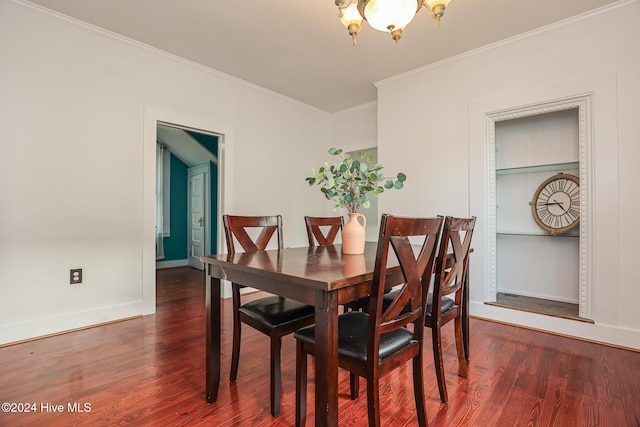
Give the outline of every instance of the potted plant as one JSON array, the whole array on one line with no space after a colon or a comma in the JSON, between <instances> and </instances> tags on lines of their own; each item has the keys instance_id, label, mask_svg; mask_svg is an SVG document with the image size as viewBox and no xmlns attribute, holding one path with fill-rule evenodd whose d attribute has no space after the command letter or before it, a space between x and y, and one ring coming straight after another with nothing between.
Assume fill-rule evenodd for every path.
<instances>
[{"instance_id":1,"label":"potted plant","mask_svg":"<svg viewBox=\"0 0 640 427\"><path fill-rule=\"evenodd\" d=\"M338 156L339 160L331 165L327 162L317 170L312 167L312 176L305 179L310 186L318 185L327 199L335 202L334 212L341 208L346 208L350 219L342 231L343 253L363 253L366 221L365 217L359 213L360 208L370 208L370 195L378 196L387 189L402 189L407 176L401 172L393 178L385 177L382 172L383 165L373 162L374 156L365 152L359 152L355 159L343 154L343 149L331 148L327 152L333 156Z\"/></svg>"}]
</instances>

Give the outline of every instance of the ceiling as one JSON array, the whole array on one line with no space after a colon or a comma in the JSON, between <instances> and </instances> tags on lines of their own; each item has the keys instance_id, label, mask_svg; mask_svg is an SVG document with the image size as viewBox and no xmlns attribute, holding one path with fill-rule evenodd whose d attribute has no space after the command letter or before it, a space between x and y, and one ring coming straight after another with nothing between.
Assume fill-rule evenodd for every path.
<instances>
[{"instance_id":1,"label":"ceiling","mask_svg":"<svg viewBox=\"0 0 640 427\"><path fill-rule=\"evenodd\" d=\"M195 138L193 132L167 124L158 123L157 128L157 142L167 147L170 152L189 167L191 167L206 161L210 161L217 165L218 163L217 157Z\"/></svg>"},{"instance_id":2,"label":"ceiling","mask_svg":"<svg viewBox=\"0 0 640 427\"><path fill-rule=\"evenodd\" d=\"M165 51L295 99L331 113L373 101L376 97L375 82L475 49L612 4L618 0L452 0L443 16L440 30L435 28L435 21L422 9L405 30L397 48L389 34L375 30L364 23L355 48L339 19L334 0L277 0L233 1L211 0L31 0L31 2Z\"/></svg>"}]
</instances>

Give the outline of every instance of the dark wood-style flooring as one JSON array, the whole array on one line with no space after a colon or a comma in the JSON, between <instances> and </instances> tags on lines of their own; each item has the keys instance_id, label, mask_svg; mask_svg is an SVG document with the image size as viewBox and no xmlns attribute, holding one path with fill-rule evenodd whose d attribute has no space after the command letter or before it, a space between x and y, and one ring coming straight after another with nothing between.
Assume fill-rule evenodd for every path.
<instances>
[{"instance_id":1,"label":"dark wood-style flooring","mask_svg":"<svg viewBox=\"0 0 640 427\"><path fill-rule=\"evenodd\" d=\"M291 336L285 338L283 345L283 394L281 415L274 419L269 412L268 338L248 328L244 328L238 383L228 382L231 343L230 300L223 301L222 366L223 378L217 402L206 404L204 397L204 274L189 267L158 271L157 314L0 348L0 401L14 403L13 409L30 407L30 413L0 412L0 426L107 426L124 425L147 426L292 426L294 421L295 345ZM452 328L445 326L444 347L449 404L440 403L432 360L430 342L426 343L425 383L429 426L640 426L640 353L471 318L471 360L467 379L458 377ZM382 424L394 427L416 425L410 365L383 378L381 402ZM340 371L339 419L341 426L366 426L366 393L354 402L348 398L348 373ZM313 372L310 372L308 412L310 426L313 418ZM86 412L71 412L68 406L80 408Z\"/></svg>"}]
</instances>

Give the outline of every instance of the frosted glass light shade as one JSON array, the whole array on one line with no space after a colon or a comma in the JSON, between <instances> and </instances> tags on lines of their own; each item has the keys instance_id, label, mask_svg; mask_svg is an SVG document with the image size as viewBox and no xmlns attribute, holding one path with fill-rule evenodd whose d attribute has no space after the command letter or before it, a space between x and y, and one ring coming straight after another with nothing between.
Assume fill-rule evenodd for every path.
<instances>
[{"instance_id":1,"label":"frosted glass light shade","mask_svg":"<svg viewBox=\"0 0 640 427\"><path fill-rule=\"evenodd\" d=\"M363 20L363 18L360 14L357 7L357 3L358 2L354 1L346 8L342 10L341 22L347 29L352 24L356 24L360 26Z\"/></svg>"},{"instance_id":2,"label":"frosted glass light shade","mask_svg":"<svg viewBox=\"0 0 640 427\"><path fill-rule=\"evenodd\" d=\"M427 5L432 9L433 9L435 5L441 4L446 7L450 2L452 0L426 0Z\"/></svg>"},{"instance_id":3,"label":"frosted glass light shade","mask_svg":"<svg viewBox=\"0 0 640 427\"><path fill-rule=\"evenodd\" d=\"M369 0L364 8L364 16L372 27L381 31L390 31L404 28L413 18L423 2L416 0Z\"/></svg>"}]
</instances>

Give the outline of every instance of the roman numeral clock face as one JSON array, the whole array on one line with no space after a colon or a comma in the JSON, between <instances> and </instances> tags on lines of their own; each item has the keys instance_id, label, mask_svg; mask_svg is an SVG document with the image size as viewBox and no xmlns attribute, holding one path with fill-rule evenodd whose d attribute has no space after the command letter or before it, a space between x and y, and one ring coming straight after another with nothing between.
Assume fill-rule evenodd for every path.
<instances>
[{"instance_id":1,"label":"roman numeral clock face","mask_svg":"<svg viewBox=\"0 0 640 427\"><path fill-rule=\"evenodd\" d=\"M560 173L545 180L538 188L531 203L533 216L537 224L545 230L553 234L565 233L578 225L580 217L580 192L579 181L577 177L569 174Z\"/></svg>"}]
</instances>

